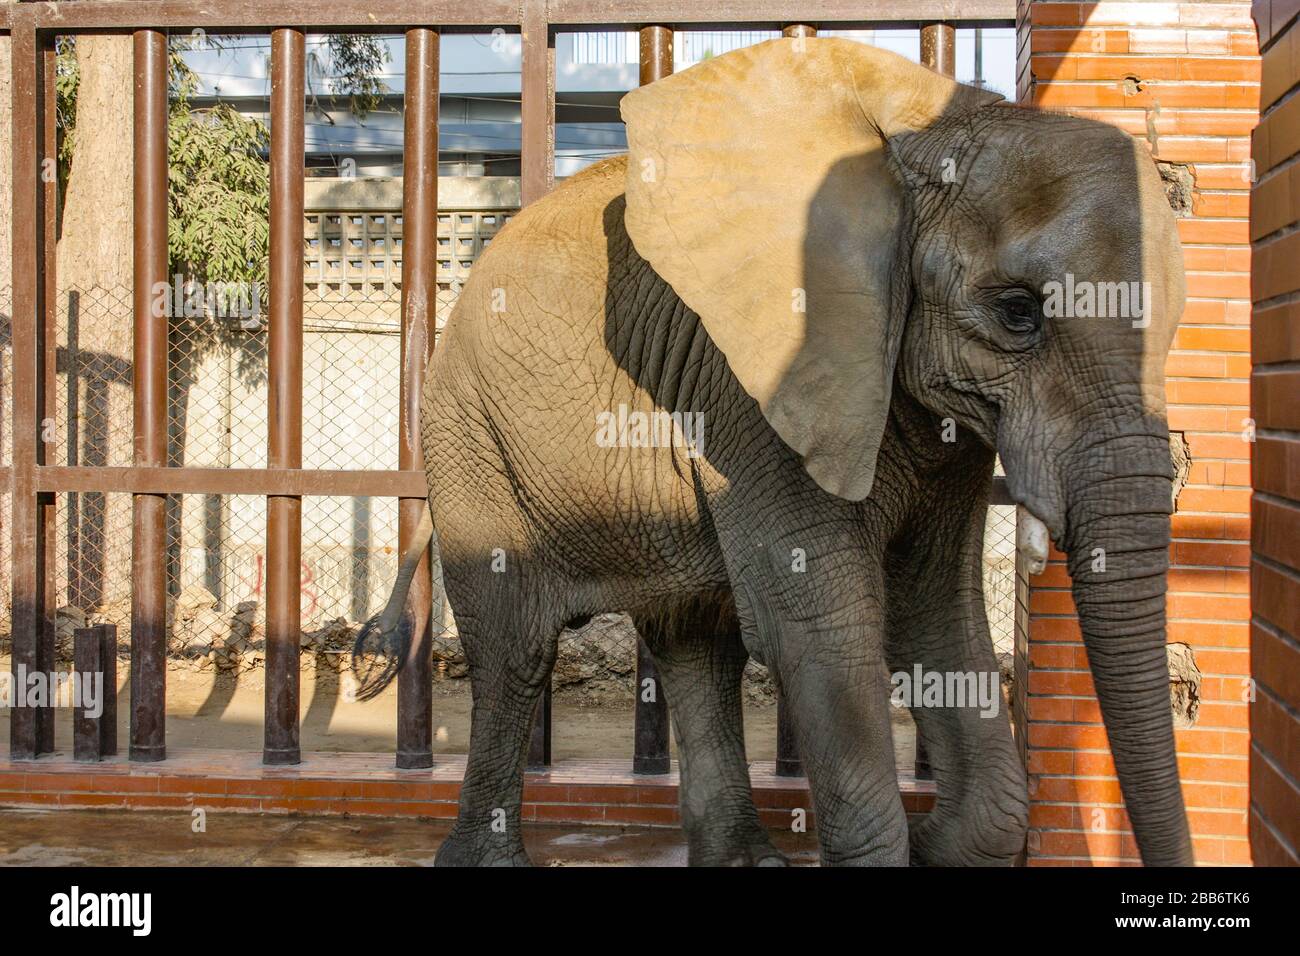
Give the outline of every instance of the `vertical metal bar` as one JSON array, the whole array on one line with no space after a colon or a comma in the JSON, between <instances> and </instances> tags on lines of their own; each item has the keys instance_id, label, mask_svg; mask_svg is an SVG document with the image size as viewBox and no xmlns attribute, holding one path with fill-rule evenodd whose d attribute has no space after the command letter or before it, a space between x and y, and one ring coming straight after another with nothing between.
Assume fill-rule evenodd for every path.
<instances>
[{"instance_id":1,"label":"vertical metal bar","mask_svg":"<svg viewBox=\"0 0 1300 956\"><path fill-rule=\"evenodd\" d=\"M418 28L405 31L405 103L403 179L401 376L399 426L399 468L405 470L422 468L419 421L426 366L433 349L436 320L436 280L435 265L438 169L439 35L432 29ZM410 588L406 612L412 636L408 657L398 676L397 767L406 769L432 767L432 660L430 551L425 550ZM427 504L424 499L399 499L399 553L404 555Z\"/></svg>"},{"instance_id":2,"label":"vertical metal bar","mask_svg":"<svg viewBox=\"0 0 1300 956\"><path fill-rule=\"evenodd\" d=\"M670 768L669 731L669 709L666 695L647 645L648 635L641 635L637 642L637 668L635 694L633 774L653 775L668 773Z\"/></svg>"},{"instance_id":3,"label":"vertical metal bar","mask_svg":"<svg viewBox=\"0 0 1300 956\"><path fill-rule=\"evenodd\" d=\"M15 686L23 686L28 675L40 669L45 656L46 556L42 509L36 490L36 467L44 461L44 449L40 441L45 394L43 348L47 334L44 271L47 265L44 219L54 211L47 208L41 173L43 159L45 99L54 95L47 85L35 27L20 23L11 31L12 103L12 255L13 445L11 478L12 642L11 669ZM35 759L47 734L44 725L53 718L50 708L14 707L10 724L10 754L13 759Z\"/></svg>"},{"instance_id":4,"label":"vertical metal bar","mask_svg":"<svg viewBox=\"0 0 1300 956\"><path fill-rule=\"evenodd\" d=\"M115 756L118 750L117 722L118 718L117 695L117 652L118 642L116 625L110 624L98 624L96 629L100 643L100 662L103 672L103 709L100 721L100 751L102 756Z\"/></svg>"},{"instance_id":5,"label":"vertical metal bar","mask_svg":"<svg viewBox=\"0 0 1300 956\"><path fill-rule=\"evenodd\" d=\"M645 26L639 32L639 83L643 86L670 75L673 71L673 29L667 26Z\"/></svg>"},{"instance_id":6,"label":"vertical metal bar","mask_svg":"<svg viewBox=\"0 0 1300 956\"><path fill-rule=\"evenodd\" d=\"M168 49L166 35L160 30L139 30L134 33L134 209L133 462L137 467L166 465L167 425L166 385L168 316L155 308L155 284L167 282L167 118ZM133 496L131 707L130 760L155 761L165 759L166 605L165 495L139 494Z\"/></svg>"},{"instance_id":7,"label":"vertical metal bar","mask_svg":"<svg viewBox=\"0 0 1300 956\"><path fill-rule=\"evenodd\" d=\"M776 776L795 777L803 776L803 767L797 751L797 743L793 722L783 698L778 693L777 702L777 746L775 766Z\"/></svg>"},{"instance_id":8,"label":"vertical metal bar","mask_svg":"<svg viewBox=\"0 0 1300 956\"><path fill-rule=\"evenodd\" d=\"M50 92L37 102L41 112L42 200L42 298L39 342L42 346L41 396L42 438L36 460L39 465L44 465L53 442L44 442L47 432L57 440L51 431L44 427L57 405L57 358L58 354L56 309L58 300L57 277L57 236L58 180L44 166L57 156L57 121L56 72L57 56L52 35L38 37L42 90ZM53 673L56 665L55 650L56 583L54 577L56 547L56 496L52 493L41 493L37 502L37 529L43 541L41 624L37 667L45 673ZM55 730L54 711L52 703L39 720L38 753L52 753L55 749Z\"/></svg>"},{"instance_id":9,"label":"vertical metal bar","mask_svg":"<svg viewBox=\"0 0 1300 956\"><path fill-rule=\"evenodd\" d=\"M777 753L775 767L777 776L802 776L803 770L795 748L796 740L788 709L778 695L777 706ZM817 33L816 26L805 23L794 23L785 25L782 31L784 37L799 39L815 37Z\"/></svg>"},{"instance_id":10,"label":"vertical metal bar","mask_svg":"<svg viewBox=\"0 0 1300 956\"><path fill-rule=\"evenodd\" d=\"M942 22L925 24L921 30L920 43L921 63L948 77L955 76L955 29L953 25Z\"/></svg>"},{"instance_id":11,"label":"vertical metal bar","mask_svg":"<svg viewBox=\"0 0 1300 956\"><path fill-rule=\"evenodd\" d=\"M951 77L955 75L955 28L949 23L929 23L921 28L920 44L921 62L942 75ZM934 779L928 756L918 727L915 732L914 770L917 780L925 780Z\"/></svg>"},{"instance_id":12,"label":"vertical metal bar","mask_svg":"<svg viewBox=\"0 0 1300 956\"><path fill-rule=\"evenodd\" d=\"M933 780L933 774L928 755L918 726L914 730L914 772L916 780Z\"/></svg>"},{"instance_id":13,"label":"vertical metal bar","mask_svg":"<svg viewBox=\"0 0 1300 956\"><path fill-rule=\"evenodd\" d=\"M552 757L553 690L549 680L535 710L527 763L528 770L543 770L551 765Z\"/></svg>"},{"instance_id":14,"label":"vertical metal bar","mask_svg":"<svg viewBox=\"0 0 1300 956\"><path fill-rule=\"evenodd\" d=\"M639 774L659 774L668 772L670 764L668 703L643 634L638 640L634 735L633 772ZM646 85L671 74L673 69L673 30L667 26L651 25L639 30L639 83Z\"/></svg>"},{"instance_id":15,"label":"vertical metal bar","mask_svg":"<svg viewBox=\"0 0 1300 956\"><path fill-rule=\"evenodd\" d=\"M555 114L555 49L550 27L547 0L522 0L521 35L521 204L526 205L546 194L554 185ZM552 685L549 678L535 712L527 762L530 769L549 766L551 758Z\"/></svg>"},{"instance_id":16,"label":"vertical metal bar","mask_svg":"<svg viewBox=\"0 0 1300 956\"><path fill-rule=\"evenodd\" d=\"M302 346L303 284L305 40L301 29L277 29L272 32L271 131L268 368L268 466L274 468L302 468ZM294 764L300 761L299 713L301 612L300 601L301 537L301 496L271 495L267 506L266 663L263 760L267 764Z\"/></svg>"},{"instance_id":17,"label":"vertical metal bar","mask_svg":"<svg viewBox=\"0 0 1300 956\"><path fill-rule=\"evenodd\" d=\"M550 766L552 754L553 686L549 678L535 709L527 759L527 768L531 770L541 770Z\"/></svg>"},{"instance_id":18,"label":"vertical metal bar","mask_svg":"<svg viewBox=\"0 0 1300 956\"><path fill-rule=\"evenodd\" d=\"M84 705L88 695L83 691L74 695L73 718L74 760L96 762L102 759L102 738L100 722L105 715L102 711L94 717ZM98 627L76 628L73 633L75 689L80 688L92 689L96 675L103 675L102 656L103 645Z\"/></svg>"},{"instance_id":19,"label":"vertical metal bar","mask_svg":"<svg viewBox=\"0 0 1300 956\"><path fill-rule=\"evenodd\" d=\"M522 0L521 41L521 202L525 205L550 191L554 182L555 112L555 50L548 20L547 0Z\"/></svg>"}]
</instances>

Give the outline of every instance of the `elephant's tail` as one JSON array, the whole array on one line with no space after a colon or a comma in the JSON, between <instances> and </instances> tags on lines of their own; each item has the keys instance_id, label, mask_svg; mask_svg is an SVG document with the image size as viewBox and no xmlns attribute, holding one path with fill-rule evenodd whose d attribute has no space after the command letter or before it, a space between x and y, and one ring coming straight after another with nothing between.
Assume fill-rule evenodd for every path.
<instances>
[{"instance_id":1,"label":"elephant's tail","mask_svg":"<svg viewBox=\"0 0 1300 956\"><path fill-rule=\"evenodd\" d=\"M410 649L412 621L405 611L408 593L421 558L428 547L433 534L432 514L426 505L421 521L401 561L393 589L383 611L365 622L355 641L352 657L352 672L357 682L355 699L366 701L378 696L404 666Z\"/></svg>"}]
</instances>

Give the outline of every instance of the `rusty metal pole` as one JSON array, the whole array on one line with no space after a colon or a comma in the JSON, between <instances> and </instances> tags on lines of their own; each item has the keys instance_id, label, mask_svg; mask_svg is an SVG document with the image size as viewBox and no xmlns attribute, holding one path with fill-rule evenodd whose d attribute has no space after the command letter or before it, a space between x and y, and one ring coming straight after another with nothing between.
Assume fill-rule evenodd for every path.
<instances>
[{"instance_id":1,"label":"rusty metal pole","mask_svg":"<svg viewBox=\"0 0 1300 956\"><path fill-rule=\"evenodd\" d=\"M955 76L955 28L949 23L933 23L923 26L921 33L921 60L923 64L946 76ZM915 737L915 749L914 766L916 778L924 780L934 779L928 755L918 731Z\"/></svg>"},{"instance_id":2,"label":"rusty metal pole","mask_svg":"<svg viewBox=\"0 0 1300 956\"><path fill-rule=\"evenodd\" d=\"M946 76L955 76L955 27L947 23L938 22L924 25L921 30L920 43L920 51L922 64Z\"/></svg>"},{"instance_id":3,"label":"rusty metal pole","mask_svg":"<svg viewBox=\"0 0 1300 956\"><path fill-rule=\"evenodd\" d=\"M554 185L555 107L555 48L547 17L547 0L522 0L521 39L521 204L526 205L546 194Z\"/></svg>"},{"instance_id":4,"label":"rusty metal pole","mask_svg":"<svg viewBox=\"0 0 1300 956\"><path fill-rule=\"evenodd\" d=\"M549 192L554 183L555 112L555 57L554 40L547 17L547 0L522 0L521 48L521 204L526 205ZM535 711L526 765L531 769L543 769L551 763L552 715L552 685L549 677Z\"/></svg>"},{"instance_id":5,"label":"rusty metal pole","mask_svg":"<svg viewBox=\"0 0 1300 956\"><path fill-rule=\"evenodd\" d=\"M802 764L798 755L795 729L787 707L779 692L777 698L777 746L775 766L775 775L785 777L798 777L804 774Z\"/></svg>"},{"instance_id":6,"label":"rusty metal pole","mask_svg":"<svg viewBox=\"0 0 1300 956\"><path fill-rule=\"evenodd\" d=\"M103 722L107 716L102 710L96 718L84 705L85 696L79 696L74 700L73 713L74 761L99 762L103 757ZM104 644L99 627L74 629L74 673L83 686L92 687L95 675L104 673L103 658Z\"/></svg>"},{"instance_id":7,"label":"rusty metal pole","mask_svg":"<svg viewBox=\"0 0 1300 956\"><path fill-rule=\"evenodd\" d=\"M58 343L56 334L58 293L57 270L57 228L58 184L56 176L42 175L42 241L41 245L43 293L41 300L40 340L43 344L41 392L42 422L58 408ZM54 576L56 548L56 495L43 491L37 501L37 526L43 539L41 568L42 582L41 626L38 647L38 669L51 674L56 668L55 631L57 588ZM52 159L58 155L56 77L57 55L53 36L47 35L40 40L39 53L41 59L42 89L51 93L39 101L42 116L40 130L42 139L41 156ZM53 703L42 709L43 716L39 723L38 744L40 754L55 751L55 725ZM42 440L37 459L39 464L45 464L51 444L45 442L42 427Z\"/></svg>"},{"instance_id":8,"label":"rusty metal pole","mask_svg":"<svg viewBox=\"0 0 1300 956\"><path fill-rule=\"evenodd\" d=\"M300 469L302 465L302 365L304 170L305 37L300 29L277 29L272 32L270 213L268 367L268 468ZM301 553L301 496L270 495L267 506L266 661L263 763L268 764L297 764L300 760L299 717L301 616L300 597Z\"/></svg>"},{"instance_id":9,"label":"rusty metal pole","mask_svg":"<svg viewBox=\"0 0 1300 956\"><path fill-rule=\"evenodd\" d=\"M403 179L401 375L399 425L399 470L421 469L420 408L427 362L433 350L436 315L436 234L438 171L439 34L428 28L406 30L405 101ZM412 636L407 659L398 676L398 714L396 766L403 769L432 767L432 713L431 550L425 550L410 588L406 612ZM420 498L403 498L399 500L398 555L404 555L428 502Z\"/></svg>"},{"instance_id":10,"label":"rusty metal pole","mask_svg":"<svg viewBox=\"0 0 1300 956\"><path fill-rule=\"evenodd\" d=\"M815 26L805 23L798 23L796 24L788 24L783 27L782 33L784 37L793 38L803 38L814 37L818 34Z\"/></svg>"},{"instance_id":11,"label":"rusty metal pole","mask_svg":"<svg viewBox=\"0 0 1300 956\"><path fill-rule=\"evenodd\" d=\"M664 774L670 770L669 720L668 701L643 634L637 640L637 670L635 692L634 743L633 770L634 774ZM667 26L652 25L644 27L639 31L639 82L643 86L670 75L673 70L673 30Z\"/></svg>"},{"instance_id":12,"label":"rusty metal pole","mask_svg":"<svg viewBox=\"0 0 1300 956\"><path fill-rule=\"evenodd\" d=\"M930 23L922 27L920 41L921 63L946 76L955 76L955 28L949 23ZM918 729L915 734L914 770L917 780L927 780L934 778L928 755Z\"/></svg>"},{"instance_id":13,"label":"rusty metal pole","mask_svg":"<svg viewBox=\"0 0 1300 956\"><path fill-rule=\"evenodd\" d=\"M134 465L138 467L165 467L167 450L167 398L166 381L169 315L156 307L155 285L167 282L168 246L168 176L167 153L168 93L168 54L166 34L158 30L139 30L134 33L134 328L133 333ZM135 494L133 500L130 760L157 761L165 758L166 608L165 494Z\"/></svg>"},{"instance_id":14,"label":"rusty metal pole","mask_svg":"<svg viewBox=\"0 0 1300 956\"><path fill-rule=\"evenodd\" d=\"M779 694L777 700L777 741L775 767L775 775L785 777L798 777L803 775L803 767L798 755L796 737L789 711ZM806 23L786 24L781 31L784 37L798 39L815 37L817 33L816 27Z\"/></svg>"},{"instance_id":15,"label":"rusty metal pole","mask_svg":"<svg viewBox=\"0 0 1300 956\"><path fill-rule=\"evenodd\" d=\"M48 670L53 657L52 623L46 619L50 597L47 543L48 499L36 492L36 468L45 462L45 448L41 441L47 398L45 348L50 334L48 291L54 251L46 248L47 222L55 214L41 175L50 137L44 128L48 117L47 102L55 97L45 66L45 48L31 25L22 24L11 31L13 117L12 154L13 243L12 248L13 447L11 476L12 644L11 669L16 687L35 671ZM14 707L10 724L10 754L13 759L33 759L45 752L54 716L50 707Z\"/></svg>"},{"instance_id":16,"label":"rusty metal pole","mask_svg":"<svg viewBox=\"0 0 1300 956\"><path fill-rule=\"evenodd\" d=\"M116 625L103 623L95 626L101 645L100 660L103 671L103 701L101 719L101 752L103 756L116 756L118 749L117 722L118 709L117 696L118 689L117 674L117 659L118 639Z\"/></svg>"}]
</instances>

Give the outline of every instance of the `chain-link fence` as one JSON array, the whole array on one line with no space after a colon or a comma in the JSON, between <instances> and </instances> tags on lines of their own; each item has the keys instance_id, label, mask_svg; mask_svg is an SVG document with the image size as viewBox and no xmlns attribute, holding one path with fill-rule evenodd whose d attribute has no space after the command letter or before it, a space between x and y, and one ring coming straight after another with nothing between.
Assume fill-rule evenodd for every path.
<instances>
[{"instance_id":1,"label":"chain-link fence","mask_svg":"<svg viewBox=\"0 0 1300 956\"><path fill-rule=\"evenodd\" d=\"M400 360L400 295L360 296L355 300L309 297L304 304L303 349L303 467L309 469L390 470L397 467ZM174 499L168 591L176 595L176 628L183 628L185 655L227 670L255 668L263 660L266 501L260 496L193 495ZM171 458L173 465L227 468L265 467L268 395L266 329L258 316L173 320L170 338ZM300 577L303 647L340 664L359 625L382 608L398 566L396 499L366 496L303 498Z\"/></svg>"},{"instance_id":2,"label":"chain-link fence","mask_svg":"<svg viewBox=\"0 0 1300 956\"><path fill-rule=\"evenodd\" d=\"M376 214L320 215L308 224L326 249L351 244L360 229L362 265L343 265L340 282L316 282L303 305L303 466L310 469L389 470L397 467L400 360L400 283L391 261L400 254L400 218ZM167 513L167 593L172 656L198 667L232 672L257 668L264 659L266 499L260 495L170 495ZM268 396L266 326L259 309L217 316L200 307L188 314L178 289L169 325L168 398L168 464L174 467L265 468ZM58 353L55 414L41 426L51 464L94 466L130 465L132 458L131 294L130 289L61 291L56 312ZM302 512L302 646L338 669L360 624L382 608L398 567L396 499L354 496L304 498ZM55 574L59 651L70 653L72 628L100 621L116 623L125 649L130 625L131 496L81 491L57 496ZM590 703L630 699L636 668L636 632L625 614L607 614L562 635L555 674L557 692ZM993 646L1005 674L1010 675L1015 623L1015 508L991 507L985 534L984 591ZM440 224L439 326L450 312L458 283L505 217L482 212L445 214ZM433 631L437 678L459 680L467 673L449 609ZM746 687L750 700L770 701L772 692L763 669L752 665ZM3 402L11 423L10 359L6 296ZM9 561L3 560L3 626L8 631ZM9 533L2 533L0 555L9 548ZM8 495L0 501L8 529ZM326 252L316 267L333 268ZM10 435L1 443L8 463Z\"/></svg>"},{"instance_id":3,"label":"chain-link fence","mask_svg":"<svg viewBox=\"0 0 1300 956\"><path fill-rule=\"evenodd\" d=\"M1016 509L1014 505L994 505L989 508L985 529L983 565L983 578L986 613L995 654L1004 667L1008 667L1014 650L1015 622Z\"/></svg>"},{"instance_id":4,"label":"chain-link fence","mask_svg":"<svg viewBox=\"0 0 1300 956\"><path fill-rule=\"evenodd\" d=\"M397 467L397 424L400 371L400 287L355 290L355 299L331 289L304 302L303 463L305 468L386 470ZM167 519L167 584L172 655L200 667L234 672L258 667L264 658L266 498L259 495L170 495ZM170 320L168 369L169 463L173 467L254 468L266 467L267 361L265 322L255 311L250 315L181 315ZM130 464L132 452L130 340L132 305L130 289L63 291L57 309L58 370L54 419L42 424L51 463L89 466ZM354 496L304 498L302 513L302 643L305 651L321 656L337 670L360 623L382 608L397 568L396 500ZM99 621L117 623L124 648L130 637L131 495L82 492L57 497L55 574L59 654L70 653L72 628ZM622 700L633 690L637 633L623 614L607 614L562 635L555 674L557 691L584 701ZM985 537L984 590L994 650L1009 673L1015 622L1015 508L995 505L990 509ZM467 675L450 611L435 625L434 648L438 678L456 680ZM6 297L3 382L6 422L11 422L10 348ZM746 683L751 700L769 700L772 692L762 669L754 666ZM455 290L449 281L439 289L440 319L450 310ZM9 561L3 560L3 625L8 631ZM482 236L462 252L481 253ZM7 465L11 440L7 429L2 444ZM0 554L7 552L10 536L0 533ZM8 529L8 495L0 503ZM448 267L460 277L460 260ZM460 240L449 234L449 250Z\"/></svg>"}]
</instances>

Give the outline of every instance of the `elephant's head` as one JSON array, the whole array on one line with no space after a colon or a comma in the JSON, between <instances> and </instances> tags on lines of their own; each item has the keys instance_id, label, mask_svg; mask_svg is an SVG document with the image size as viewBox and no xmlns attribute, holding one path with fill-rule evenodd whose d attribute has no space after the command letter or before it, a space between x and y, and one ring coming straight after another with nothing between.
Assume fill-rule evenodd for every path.
<instances>
[{"instance_id":1,"label":"elephant's head","mask_svg":"<svg viewBox=\"0 0 1300 956\"><path fill-rule=\"evenodd\" d=\"M622 106L630 142L625 225L637 249L695 312L776 431L825 490L853 501L869 496L893 387L904 389L939 417L953 419L1000 452L1012 496L1029 510L1020 540L1031 565L1045 561L1047 533L1067 552L1082 629L1124 796L1140 849L1147 864L1190 863L1190 843L1176 767L1165 654L1165 592L1172 471L1163 393L1163 367L1184 300L1180 245L1158 172L1144 148L1113 126L1014 107L881 50L839 39L776 40L720 57L627 95Z\"/></svg>"}]
</instances>

